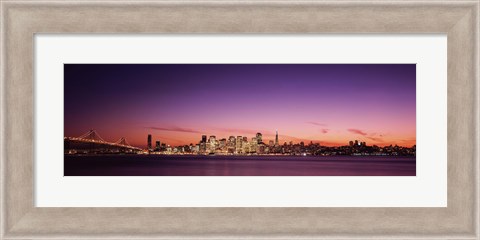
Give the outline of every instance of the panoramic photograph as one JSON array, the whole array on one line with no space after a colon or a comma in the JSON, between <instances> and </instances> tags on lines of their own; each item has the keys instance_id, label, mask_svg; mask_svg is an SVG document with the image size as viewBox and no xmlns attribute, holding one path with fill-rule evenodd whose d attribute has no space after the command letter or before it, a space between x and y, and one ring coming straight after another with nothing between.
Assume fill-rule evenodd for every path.
<instances>
[{"instance_id":1,"label":"panoramic photograph","mask_svg":"<svg viewBox=\"0 0 480 240\"><path fill-rule=\"evenodd\" d=\"M64 176L416 176L416 64L64 64Z\"/></svg>"}]
</instances>

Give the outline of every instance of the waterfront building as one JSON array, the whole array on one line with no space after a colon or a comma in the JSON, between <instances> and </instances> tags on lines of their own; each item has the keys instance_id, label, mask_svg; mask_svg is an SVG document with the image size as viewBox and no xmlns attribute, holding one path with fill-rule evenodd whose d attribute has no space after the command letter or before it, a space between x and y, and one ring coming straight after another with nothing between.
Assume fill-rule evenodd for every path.
<instances>
[{"instance_id":1,"label":"waterfront building","mask_svg":"<svg viewBox=\"0 0 480 240\"><path fill-rule=\"evenodd\" d=\"M215 152L216 147L217 143L216 140L216 136L212 135L209 138L209 151L211 152Z\"/></svg>"},{"instance_id":2,"label":"waterfront building","mask_svg":"<svg viewBox=\"0 0 480 240\"><path fill-rule=\"evenodd\" d=\"M224 138L223 138L219 140L219 144L218 146L221 152L225 153L226 151L227 153L227 140Z\"/></svg>"},{"instance_id":3,"label":"waterfront building","mask_svg":"<svg viewBox=\"0 0 480 240\"><path fill-rule=\"evenodd\" d=\"M259 131L256 135L256 139L258 144L260 144L262 141L262 135Z\"/></svg>"},{"instance_id":4,"label":"waterfront building","mask_svg":"<svg viewBox=\"0 0 480 240\"><path fill-rule=\"evenodd\" d=\"M235 152L238 153L242 153L242 136L237 136L236 141L236 147Z\"/></svg>"},{"instance_id":5,"label":"waterfront building","mask_svg":"<svg viewBox=\"0 0 480 240\"><path fill-rule=\"evenodd\" d=\"M228 140L228 147L235 147L236 140L235 136L230 136Z\"/></svg>"},{"instance_id":6,"label":"waterfront building","mask_svg":"<svg viewBox=\"0 0 480 240\"><path fill-rule=\"evenodd\" d=\"M202 135L202 136L199 146L199 152L202 153L206 153L207 149L207 135Z\"/></svg>"},{"instance_id":7,"label":"waterfront building","mask_svg":"<svg viewBox=\"0 0 480 240\"><path fill-rule=\"evenodd\" d=\"M278 130L276 130L275 144L275 146L278 146L279 145L278 136Z\"/></svg>"},{"instance_id":8,"label":"waterfront building","mask_svg":"<svg viewBox=\"0 0 480 240\"><path fill-rule=\"evenodd\" d=\"M249 153L250 151L250 146L251 148L250 144L251 146L250 142L246 141L242 141L242 149L243 147L242 152L245 153Z\"/></svg>"},{"instance_id":9,"label":"waterfront building","mask_svg":"<svg viewBox=\"0 0 480 240\"><path fill-rule=\"evenodd\" d=\"M156 151L160 151L160 141L156 141L156 145L155 149Z\"/></svg>"},{"instance_id":10,"label":"waterfront building","mask_svg":"<svg viewBox=\"0 0 480 240\"><path fill-rule=\"evenodd\" d=\"M255 153L257 152L257 148L259 143L257 137L253 137L251 141L250 148L250 152Z\"/></svg>"},{"instance_id":11,"label":"waterfront building","mask_svg":"<svg viewBox=\"0 0 480 240\"><path fill-rule=\"evenodd\" d=\"M227 147L227 152L229 153L233 153L231 154L235 153L236 145L236 140L235 136L230 136L228 140Z\"/></svg>"},{"instance_id":12,"label":"waterfront building","mask_svg":"<svg viewBox=\"0 0 480 240\"><path fill-rule=\"evenodd\" d=\"M200 146L201 145L197 144L196 145L192 147L192 152L196 153L200 151Z\"/></svg>"},{"instance_id":13,"label":"waterfront building","mask_svg":"<svg viewBox=\"0 0 480 240\"><path fill-rule=\"evenodd\" d=\"M152 135L150 134L148 134L147 141L147 148L148 150L152 150Z\"/></svg>"},{"instance_id":14,"label":"waterfront building","mask_svg":"<svg viewBox=\"0 0 480 240\"><path fill-rule=\"evenodd\" d=\"M267 148L263 142L262 142L258 144L257 149L257 153L259 154L263 154L267 153L268 147Z\"/></svg>"}]
</instances>

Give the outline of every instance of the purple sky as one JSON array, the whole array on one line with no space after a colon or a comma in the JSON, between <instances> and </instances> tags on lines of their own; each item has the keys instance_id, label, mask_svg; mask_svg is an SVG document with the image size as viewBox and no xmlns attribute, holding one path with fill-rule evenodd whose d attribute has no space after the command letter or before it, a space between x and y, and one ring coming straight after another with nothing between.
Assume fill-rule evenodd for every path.
<instances>
[{"instance_id":1,"label":"purple sky","mask_svg":"<svg viewBox=\"0 0 480 240\"><path fill-rule=\"evenodd\" d=\"M200 140L202 134L215 135L219 138L227 138L231 135L253 137L256 132L262 132L266 141L273 138L277 128L282 142L314 141L326 145L347 145L348 141L356 139L380 146L394 144L409 146L416 144L416 64L410 64L65 64L65 136L79 136L91 129L95 129L106 140L113 142L125 136L130 144L142 147L146 145L147 134L152 134L154 139L173 145L196 143Z\"/></svg>"}]
</instances>

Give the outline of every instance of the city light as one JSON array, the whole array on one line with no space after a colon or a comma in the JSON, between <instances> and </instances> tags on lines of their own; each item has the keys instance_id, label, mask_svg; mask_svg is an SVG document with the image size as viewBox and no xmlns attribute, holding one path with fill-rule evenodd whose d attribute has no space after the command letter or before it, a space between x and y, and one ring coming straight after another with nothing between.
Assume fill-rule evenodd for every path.
<instances>
[{"instance_id":1,"label":"city light","mask_svg":"<svg viewBox=\"0 0 480 240\"><path fill-rule=\"evenodd\" d=\"M258 132L254 137L249 138L246 136L230 136L226 138L217 139L216 135L202 135L196 144L192 143L188 145L172 146L160 141L155 141L155 149L152 145L153 139L152 134L148 134L146 148L143 149L129 145L125 138L122 138L115 143L111 143L104 140L94 130L90 130L89 132L79 137L65 137L65 154L114 154L121 153L144 154L171 155L237 155L241 156L256 155L293 155L306 156L310 155L319 156L345 155L356 156L416 156L416 145L409 147L395 145L381 147L374 145L369 145L364 141L355 140L349 141L347 145L341 146L323 146L319 143L314 143L311 140L307 145L303 141L298 143L289 142L279 143L278 130L276 130L275 141L270 140L268 144L263 141L262 133Z\"/></svg>"},{"instance_id":2,"label":"city light","mask_svg":"<svg viewBox=\"0 0 480 240\"><path fill-rule=\"evenodd\" d=\"M304 142L296 143L291 142L289 143L279 144L278 131L276 129L275 142L271 141L267 144L262 141L262 134L258 133L248 141L248 137L244 136L231 136L228 138L217 139L213 134L207 140L207 135L203 135L197 144L182 145L171 148L162 147L153 151L149 151L150 154L175 154L182 155L186 154L203 155L298 155L305 156L309 155L324 156L338 155L381 156L415 156L416 146L406 147L394 145L381 147L374 145L369 147L365 142L361 142L357 140L350 141L348 145L335 147L322 146L318 143L310 142L307 146ZM149 135L148 141L151 140Z\"/></svg>"}]
</instances>

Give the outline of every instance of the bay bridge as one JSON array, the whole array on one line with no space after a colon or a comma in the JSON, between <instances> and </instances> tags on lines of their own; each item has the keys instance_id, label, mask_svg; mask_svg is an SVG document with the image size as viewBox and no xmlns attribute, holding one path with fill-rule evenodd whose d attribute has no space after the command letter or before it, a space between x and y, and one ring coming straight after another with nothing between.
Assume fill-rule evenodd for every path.
<instances>
[{"instance_id":1,"label":"bay bridge","mask_svg":"<svg viewBox=\"0 0 480 240\"><path fill-rule=\"evenodd\" d=\"M69 154L80 153L135 153L143 149L136 147L130 145L127 141L125 137L120 138L117 142L111 142L105 141L95 130L91 130L86 133L78 137L64 137L64 149L65 153Z\"/></svg>"}]
</instances>

